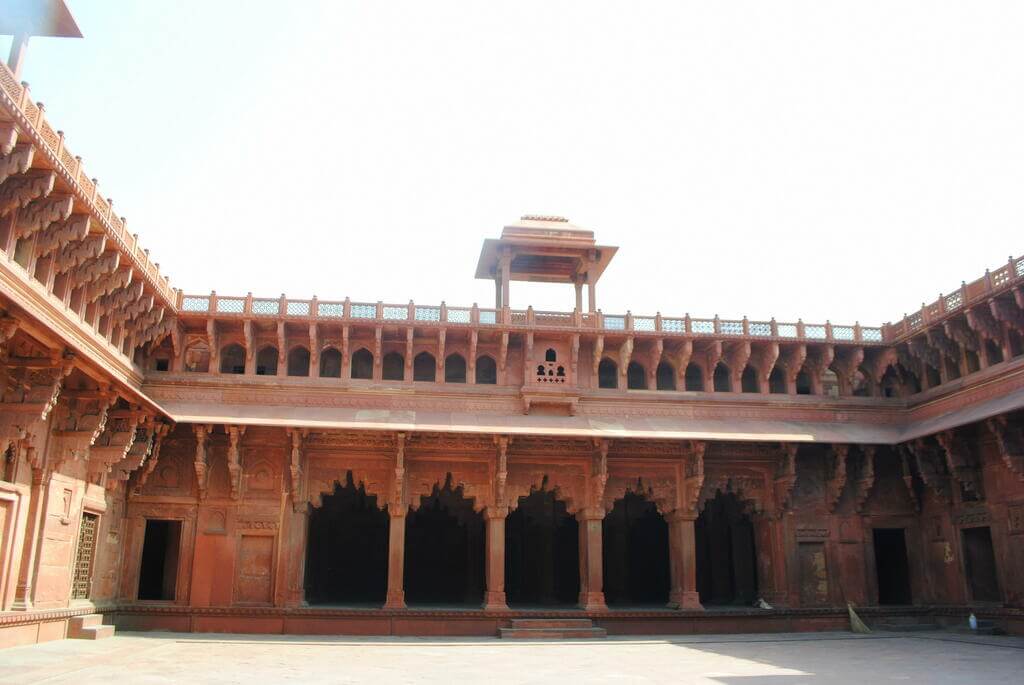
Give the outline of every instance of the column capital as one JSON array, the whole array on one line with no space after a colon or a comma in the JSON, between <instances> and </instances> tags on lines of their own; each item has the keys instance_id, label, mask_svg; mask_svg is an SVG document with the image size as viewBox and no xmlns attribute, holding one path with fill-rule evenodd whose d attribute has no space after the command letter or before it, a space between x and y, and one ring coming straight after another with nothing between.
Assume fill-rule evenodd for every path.
<instances>
[{"instance_id":1,"label":"column capital","mask_svg":"<svg viewBox=\"0 0 1024 685\"><path fill-rule=\"evenodd\" d=\"M482 511L483 518L487 520L500 519L506 519L509 513L509 507L505 506L500 507L498 506L488 506Z\"/></svg>"},{"instance_id":2,"label":"column capital","mask_svg":"<svg viewBox=\"0 0 1024 685\"><path fill-rule=\"evenodd\" d=\"M576 513L575 517L579 522L590 521L601 521L605 518L606 512L603 506L595 506L593 507L586 507L581 509Z\"/></svg>"},{"instance_id":3,"label":"column capital","mask_svg":"<svg viewBox=\"0 0 1024 685\"><path fill-rule=\"evenodd\" d=\"M667 512L663 515L666 522L673 523L688 521L695 521L699 514L694 510L689 510L680 508Z\"/></svg>"}]
</instances>

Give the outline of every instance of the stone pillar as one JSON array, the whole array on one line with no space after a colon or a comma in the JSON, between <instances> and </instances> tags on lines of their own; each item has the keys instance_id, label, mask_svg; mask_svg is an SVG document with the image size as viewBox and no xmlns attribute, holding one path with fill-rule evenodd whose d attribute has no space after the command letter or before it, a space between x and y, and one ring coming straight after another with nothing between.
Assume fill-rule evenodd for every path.
<instances>
[{"instance_id":1,"label":"stone pillar","mask_svg":"<svg viewBox=\"0 0 1024 685\"><path fill-rule=\"evenodd\" d=\"M578 275L574 278L575 298L575 307L576 311L581 312L583 307L583 282Z\"/></svg>"},{"instance_id":2,"label":"stone pillar","mask_svg":"<svg viewBox=\"0 0 1024 685\"><path fill-rule=\"evenodd\" d=\"M603 512L584 511L576 516L579 523L579 544L580 584L579 607L586 610L607 610L603 590L602 526Z\"/></svg>"},{"instance_id":3,"label":"stone pillar","mask_svg":"<svg viewBox=\"0 0 1024 685\"><path fill-rule=\"evenodd\" d=\"M694 523L697 514L687 511L675 510L665 516L669 529L670 587L669 608L703 610L696 587L696 557Z\"/></svg>"},{"instance_id":4,"label":"stone pillar","mask_svg":"<svg viewBox=\"0 0 1024 685\"><path fill-rule=\"evenodd\" d=\"M393 609L402 609L406 607L404 596L404 556L406 521L406 511L403 506L401 512L394 512L390 511L388 577L387 597L384 608Z\"/></svg>"},{"instance_id":5,"label":"stone pillar","mask_svg":"<svg viewBox=\"0 0 1024 685\"><path fill-rule=\"evenodd\" d=\"M487 508L484 513L486 529L485 585L484 610L507 610L507 606L504 582L505 566L505 525L508 512L506 508Z\"/></svg>"},{"instance_id":6,"label":"stone pillar","mask_svg":"<svg viewBox=\"0 0 1024 685\"><path fill-rule=\"evenodd\" d=\"M286 524L287 528L285 542L287 549L286 553L287 573L287 587L285 599L285 607L299 607L308 606L305 596L304 586L307 552L309 521L309 506L303 502L298 507L291 511L286 512Z\"/></svg>"},{"instance_id":7,"label":"stone pillar","mask_svg":"<svg viewBox=\"0 0 1024 685\"><path fill-rule=\"evenodd\" d=\"M38 554L42 544L42 530L46 512L51 474L49 470L33 469L27 528L25 532L22 561L19 571L19 575L13 607L18 610L31 610L33 606L33 581L36 576Z\"/></svg>"}]
</instances>

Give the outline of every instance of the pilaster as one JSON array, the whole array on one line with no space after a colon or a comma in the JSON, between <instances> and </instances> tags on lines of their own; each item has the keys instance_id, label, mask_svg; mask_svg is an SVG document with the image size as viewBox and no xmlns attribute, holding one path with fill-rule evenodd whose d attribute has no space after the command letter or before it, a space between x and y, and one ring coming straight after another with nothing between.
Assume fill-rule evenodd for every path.
<instances>
[{"instance_id":1,"label":"pilaster","mask_svg":"<svg viewBox=\"0 0 1024 685\"><path fill-rule=\"evenodd\" d=\"M603 509L595 507L586 509L577 515L579 526L579 540L580 586L579 605L581 609L592 611L607 610L603 590L602 526L604 514Z\"/></svg>"},{"instance_id":2,"label":"pilaster","mask_svg":"<svg viewBox=\"0 0 1024 685\"><path fill-rule=\"evenodd\" d=\"M488 507L484 512L486 530L485 585L484 610L508 610L504 583L505 565L505 527L508 510L502 507Z\"/></svg>"},{"instance_id":3,"label":"pilaster","mask_svg":"<svg viewBox=\"0 0 1024 685\"><path fill-rule=\"evenodd\" d=\"M696 519L696 512L674 510L665 516L669 529L670 583L669 608L703 610L696 587L696 553L694 523Z\"/></svg>"}]
</instances>

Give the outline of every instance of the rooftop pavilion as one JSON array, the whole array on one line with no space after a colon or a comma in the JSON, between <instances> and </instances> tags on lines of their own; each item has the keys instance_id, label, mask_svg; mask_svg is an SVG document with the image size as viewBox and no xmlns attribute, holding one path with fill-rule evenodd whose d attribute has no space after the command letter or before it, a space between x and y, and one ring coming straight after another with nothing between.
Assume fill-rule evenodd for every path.
<instances>
[{"instance_id":1,"label":"rooftop pavilion","mask_svg":"<svg viewBox=\"0 0 1024 685\"><path fill-rule=\"evenodd\" d=\"M582 296L584 284L588 287L588 312L596 313L596 284L619 248L596 245L593 231L572 224L565 218L557 216L523 215L519 222L505 226L500 239L488 239L484 241L475 275L477 279L494 280L496 288L495 308L500 309L509 303L509 281L525 281L555 283L571 283L575 287L577 311L583 311Z\"/></svg>"}]
</instances>

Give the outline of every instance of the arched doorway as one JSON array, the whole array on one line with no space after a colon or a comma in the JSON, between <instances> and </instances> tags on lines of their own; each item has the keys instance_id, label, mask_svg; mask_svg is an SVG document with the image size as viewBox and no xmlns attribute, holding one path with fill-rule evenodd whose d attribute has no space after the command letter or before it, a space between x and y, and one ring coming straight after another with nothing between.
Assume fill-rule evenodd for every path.
<instances>
[{"instance_id":1,"label":"arched doorway","mask_svg":"<svg viewBox=\"0 0 1024 685\"><path fill-rule=\"evenodd\" d=\"M613 509L605 516L602 526L604 592L608 605L650 605L665 606L668 601L670 584L668 525L651 501L635 493L627 493L623 498L615 501Z\"/></svg>"},{"instance_id":2,"label":"arched doorway","mask_svg":"<svg viewBox=\"0 0 1024 685\"><path fill-rule=\"evenodd\" d=\"M578 602L580 589L579 532L577 520L567 512L565 504L556 498L552 491L542 489L520 498L518 506L506 519L506 556L505 585L508 604L521 606L552 605L574 605Z\"/></svg>"},{"instance_id":3,"label":"arched doorway","mask_svg":"<svg viewBox=\"0 0 1024 685\"><path fill-rule=\"evenodd\" d=\"M734 493L723 493L719 491L714 498L709 500L695 522L696 564L697 588L703 605L751 605L757 598L757 575L753 525L750 517L743 512L743 504Z\"/></svg>"},{"instance_id":4,"label":"arched doorway","mask_svg":"<svg viewBox=\"0 0 1024 685\"><path fill-rule=\"evenodd\" d=\"M356 486L349 471L345 485L336 482L333 494L323 495L321 506L312 509L309 519L305 575L305 597L310 604L382 604L386 598L389 530L389 516L378 507L376 496L367 494L362 486Z\"/></svg>"},{"instance_id":5,"label":"arched doorway","mask_svg":"<svg viewBox=\"0 0 1024 685\"><path fill-rule=\"evenodd\" d=\"M419 508L408 513L406 525L404 583L407 604L422 604L445 605L460 604L478 606L482 603L484 590L485 537L483 516L473 510L473 501L465 498L461 487L453 488L450 473L443 487L436 484L430 496L422 496Z\"/></svg>"}]
</instances>

